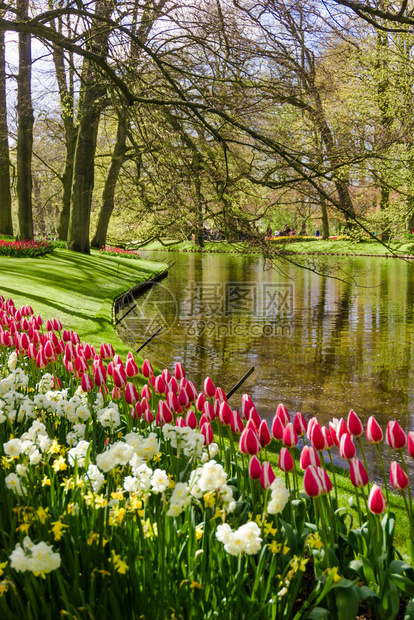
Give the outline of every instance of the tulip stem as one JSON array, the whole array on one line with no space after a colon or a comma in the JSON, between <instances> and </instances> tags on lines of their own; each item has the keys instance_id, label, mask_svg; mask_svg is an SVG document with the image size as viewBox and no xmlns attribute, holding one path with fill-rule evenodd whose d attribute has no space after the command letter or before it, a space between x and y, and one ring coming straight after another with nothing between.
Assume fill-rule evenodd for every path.
<instances>
[{"instance_id":1,"label":"tulip stem","mask_svg":"<svg viewBox=\"0 0 414 620\"><path fill-rule=\"evenodd\" d=\"M401 490L408 516L409 516L411 535L411 540L414 541L414 531L412 515L412 511L411 502L408 502L405 494L404 490Z\"/></svg>"},{"instance_id":2,"label":"tulip stem","mask_svg":"<svg viewBox=\"0 0 414 620\"><path fill-rule=\"evenodd\" d=\"M292 449L288 448L290 454L292 458L294 466L293 470L294 490L295 494L295 498L299 497L299 487L298 476L296 468L296 462L294 454Z\"/></svg>"},{"instance_id":3,"label":"tulip stem","mask_svg":"<svg viewBox=\"0 0 414 620\"><path fill-rule=\"evenodd\" d=\"M332 457L331 452L328 448L329 459L330 459L331 470L333 478L333 482L335 495L336 506L338 506L338 497L337 492L336 477L333 460Z\"/></svg>"},{"instance_id":4,"label":"tulip stem","mask_svg":"<svg viewBox=\"0 0 414 620\"><path fill-rule=\"evenodd\" d=\"M409 483L407 487L409 509L410 523L412 520L412 501L410 483ZM405 460L403 451L401 449L401 456L402 466L408 480L409 480L409 478Z\"/></svg>"},{"instance_id":5,"label":"tulip stem","mask_svg":"<svg viewBox=\"0 0 414 620\"><path fill-rule=\"evenodd\" d=\"M366 471L368 472L368 468L367 463L365 452L360 436L358 436L357 439L360 449L363 460L364 466Z\"/></svg>"},{"instance_id":6,"label":"tulip stem","mask_svg":"<svg viewBox=\"0 0 414 620\"><path fill-rule=\"evenodd\" d=\"M387 505L387 511L389 511L389 499L388 484L387 479L384 462L383 459L380 448L378 442L376 445L382 469L384 481L386 497Z\"/></svg>"},{"instance_id":7,"label":"tulip stem","mask_svg":"<svg viewBox=\"0 0 414 620\"><path fill-rule=\"evenodd\" d=\"M325 521L322 507L321 498L316 496L315 501L319 515L321 525L323 542L324 542L325 558L326 556L327 567L330 568L330 563L327 539L327 534L326 532Z\"/></svg>"}]
</instances>

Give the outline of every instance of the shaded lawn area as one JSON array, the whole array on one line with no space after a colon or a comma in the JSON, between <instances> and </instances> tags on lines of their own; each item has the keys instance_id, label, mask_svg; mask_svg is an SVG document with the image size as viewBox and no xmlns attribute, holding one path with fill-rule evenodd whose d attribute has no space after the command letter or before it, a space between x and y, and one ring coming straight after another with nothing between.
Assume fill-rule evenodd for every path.
<instances>
[{"instance_id":1,"label":"shaded lawn area","mask_svg":"<svg viewBox=\"0 0 414 620\"><path fill-rule=\"evenodd\" d=\"M97 347L102 342L112 342L118 354L125 354L130 349L118 339L112 323L112 306L114 298L138 283L146 280L166 268L165 264L152 261L130 259L101 255L96 250L89 256L62 249L56 249L53 254L38 258L20 258L0 257L0 293L6 298L10 296L18 307L30 303L36 315L40 314L44 320L48 318L60 318L63 328L76 330L82 339Z\"/></svg>"}]
</instances>

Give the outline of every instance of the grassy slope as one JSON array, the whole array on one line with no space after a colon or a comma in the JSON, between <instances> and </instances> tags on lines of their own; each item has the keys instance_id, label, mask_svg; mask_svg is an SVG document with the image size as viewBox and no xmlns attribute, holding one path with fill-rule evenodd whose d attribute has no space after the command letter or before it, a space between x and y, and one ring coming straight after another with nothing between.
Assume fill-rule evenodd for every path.
<instances>
[{"instance_id":1,"label":"grassy slope","mask_svg":"<svg viewBox=\"0 0 414 620\"><path fill-rule=\"evenodd\" d=\"M96 346L103 342L111 342L119 354L126 354L129 348L120 341L112 326L112 306L114 298L138 283L149 278L166 267L165 264L142 260L134 260L117 257L103 256L94 251L88 256L57 248L53 254L40 258L16 258L0 257L0 292L5 297L11 297L17 306L29 304L33 307L35 314L41 314L44 319L57 317L61 320L63 327L77 331L82 339Z\"/></svg>"},{"instance_id":2,"label":"grassy slope","mask_svg":"<svg viewBox=\"0 0 414 620\"><path fill-rule=\"evenodd\" d=\"M386 254L408 254L408 248L414 245L413 241L409 242L393 242L390 246L390 250L377 242L363 243L353 243L347 240L329 241L318 240L309 242L298 242L287 244L282 244L269 242L273 247L301 253L316 252L330 253L359 254L377 254L380 256ZM193 242L189 241L179 242L174 243L172 240L165 240L166 247L157 241L151 243L142 248L144 250L164 250L193 251L195 247ZM220 242L206 242L205 247L205 251L231 251L236 252L248 249L247 245L243 243L231 243L224 241Z\"/></svg>"}]
</instances>

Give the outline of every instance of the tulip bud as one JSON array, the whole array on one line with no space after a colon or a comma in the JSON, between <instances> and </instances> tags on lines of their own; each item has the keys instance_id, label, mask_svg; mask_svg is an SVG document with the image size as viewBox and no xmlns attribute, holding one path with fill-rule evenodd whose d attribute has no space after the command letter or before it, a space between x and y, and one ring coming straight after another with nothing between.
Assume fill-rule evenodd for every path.
<instances>
[{"instance_id":1,"label":"tulip bud","mask_svg":"<svg viewBox=\"0 0 414 620\"><path fill-rule=\"evenodd\" d=\"M164 379L162 375L158 375L155 379L154 388L156 394L165 394L166 388L166 384Z\"/></svg>"},{"instance_id":2,"label":"tulip bud","mask_svg":"<svg viewBox=\"0 0 414 620\"><path fill-rule=\"evenodd\" d=\"M175 395L178 391L178 385L177 381L175 377L171 377L170 382L169 380L168 386L169 390L175 393Z\"/></svg>"},{"instance_id":3,"label":"tulip bud","mask_svg":"<svg viewBox=\"0 0 414 620\"><path fill-rule=\"evenodd\" d=\"M148 385L145 384L142 388L141 391L141 399L144 398L145 398L148 400L152 399L151 398L151 392L148 386Z\"/></svg>"},{"instance_id":4,"label":"tulip bud","mask_svg":"<svg viewBox=\"0 0 414 620\"><path fill-rule=\"evenodd\" d=\"M210 402L206 401L203 407L203 414L206 415L206 416L210 422L214 420L216 416L215 417L214 409Z\"/></svg>"},{"instance_id":5,"label":"tulip bud","mask_svg":"<svg viewBox=\"0 0 414 620\"><path fill-rule=\"evenodd\" d=\"M252 479L256 480L260 480L262 468L262 466L257 456L252 456L249 463L249 475Z\"/></svg>"},{"instance_id":6,"label":"tulip bud","mask_svg":"<svg viewBox=\"0 0 414 620\"><path fill-rule=\"evenodd\" d=\"M223 402L227 402L227 397L223 389L219 387L216 387L215 394L215 400L217 400L221 403Z\"/></svg>"},{"instance_id":7,"label":"tulip bud","mask_svg":"<svg viewBox=\"0 0 414 620\"><path fill-rule=\"evenodd\" d=\"M214 441L214 437L213 430L210 423L206 422L208 423L203 424L200 429L200 434L203 435L204 439L204 445L208 446Z\"/></svg>"},{"instance_id":8,"label":"tulip bud","mask_svg":"<svg viewBox=\"0 0 414 620\"><path fill-rule=\"evenodd\" d=\"M148 407L143 413L145 422L148 424L151 424L154 420L154 416L150 409Z\"/></svg>"},{"instance_id":9,"label":"tulip bud","mask_svg":"<svg viewBox=\"0 0 414 620\"><path fill-rule=\"evenodd\" d=\"M245 429L241 434L239 442L239 449L243 454L256 455L261 451L261 447L260 442L256 433L251 429Z\"/></svg>"},{"instance_id":10,"label":"tulip bud","mask_svg":"<svg viewBox=\"0 0 414 620\"><path fill-rule=\"evenodd\" d=\"M396 461L392 461L390 465L390 480L391 484L395 489L401 491L408 487L409 481L407 475L401 467Z\"/></svg>"},{"instance_id":11,"label":"tulip bud","mask_svg":"<svg viewBox=\"0 0 414 620\"><path fill-rule=\"evenodd\" d=\"M252 407L249 412L248 417L248 419L252 419L257 427L258 428L259 428L261 423L261 419L255 407Z\"/></svg>"},{"instance_id":12,"label":"tulip bud","mask_svg":"<svg viewBox=\"0 0 414 620\"><path fill-rule=\"evenodd\" d=\"M241 404L241 414L242 418L247 420L250 409L254 406L253 402L249 395L245 394L242 395Z\"/></svg>"},{"instance_id":13,"label":"tulip bud","mask_svg":"<svg viewBox=\"0 0 414 620\"><path fill-rule=\"evenodd\" d=\"M344 433L340 440L339 452L341 457L346 460L350 460L355 457L356 451L353 441L352 437L348 433Z\"/></svg>"},{"instance_id":14,"label":"tulip bud","mask_svg":"<svg viewBox=\"0 0 414 620\"><path fill-rule=\"evenodd\" d=\"M235 434L240 434L242 433L244 429L244 425L242 420L240 416L237 411L233 411L233 417L230 425L232 432L237 433Z\"/></svg>"},{"instance_id":15,"label":"tulip bud","mask_svg":"<svg viewBox=\"0 0 414 620\"><path fill-rule=\"evenodd\" d=\"M281 402L277 407L275 416L280 417L282 423L284 427L290 422L290 417L287 409Z\"/></svg>"},{"instance_id":16,"label":"tulip bud","mask_svg":"<svg viewBox=\"0 0 414 620\"><path fill-rule=\"evenodd\" d=\"M383 493L381 489L378 485L374 484L371 489L368 499L368 507L371 512L375 514L380 514L386 511L386 501Z\"/></svg>"},{"instance_id":17,"label":"tulip bud","mask_svg":"<svg viewBox=\"0 0 414 620\"><path fill-rule=\"evenodd\" d=\"M193 430L197 428L198 424L197 423L197 418L193 409L189 409L187 413L185 419L185 425L189 427Z\"/></svg>"},{"instance_id":18,"label":"tulip bud","mask_svg":"<svg viewBox=\"0 0 414 620\"><path fill-rule=\"evenodd\" d=\"M150 362L146 359L145 359L143 363L142 369L142 373L144 377L148 379L149 378L153 376L154 374L153 368Z\"/></svg>"},{"instance_id":19,"label":"tulip bud","mask_svg":"<svg viewBox=\"0 0 414 620\"><path fill-rule=\"evenodd\" d=\"M213 382L210 377L206 377L205 381L204 379L203 389L205 396L209 398L213 398L215 395L215 387Z\"/></svg>"},{"instance_id":20,"label":"tulip bud","mask_svg":"<svg viewBox=\"0 0 414 620\"><path fill-rule=\"evenodd\" d=\"M178 398L179 405L185 408L190 405L190 401L188 397L188 395L184 387L183 387L179 389Z\"/></svg>"},{"instance_id":21,"label":"tulip bud","mask_svg":"<svg viewBox=\"0 0 414 620\"><path fill-rule=\"evenodd\" d=\"M125 369L127 377L129 378L133 378L139 375L139 369L134 359L128 358L126 361Z\"/></svg>"},{"instance_id":22,"label":"tulip bud","mask_svg":"<svg viewBox=\"0 0 414 620\"><path fill-rule=\"evenodd\" d=\"M185 387L189 400L190 403L194 403L196 401L198 394L197 390L193 382L191 381L187 381L187 383Z\"/></svg>"},{"instance_id":23,"label":"tulip bud","mask_svg":"<svg viewBox=\"0 0 414 620\"><path fill-rule=\"evenodd\" d=\"M364 466L361 461L357 458L352 458L350 461L350 476L351 482L356 488L361 488L367 485L369 481L369 477L367 472Z\"/></svg>"},{"instance_id":24,"label":"tulip bud","mask_svg":"<svg viewBox=\"0 0 414 620\"><path fill-rule=\"evenodd\" d=\"M363 433L363 426L361 421L357 414L351 409L348 414L347 425L349 432L352 436L357 437L361 436Z\"/></svg>"},{"instance_id":25,"label":"tulip bud","mask_svg":"<svg viewBox=\"0 0 414 620\"><path fill-rule=\"evenodd\" d=\"M295 415L293 424L296 432L298 436L302 436L302 437L306 434L307 428L307 423L302 413L298 411Z\"/></svg>"},{"instance_id":26,"label":"tulip bud","mask_svg":"<svg viewBox=\"0 0 414 620\"><path fill-rule=\"evenodd\" d=\"M162 372L162 376L165 382L166 385L166 387L171 379L171 376L168 368L164 368Z\"/></svg>"},{"instance_id":27,"label":"tulip bud","mask_svg":"<svg viewBox=\"0 0 414 620\"><path fill-rule=\"evenodd\" d=\"M126 383L126 376L125 371L122 365L118 364L113 370L113 377L114 385L119 389L121 389L125 387ZM75 359L75 363L76 365L76 361Z\"/></svg>"},{"instance_id":28,"label":"tulip bud","mask_svg":"<svg viewBox=\"0 0 414 620\"><path fill-rule=\"evenodd\" d=\"M196 407L198 411L203 411L203 408L206 401L205 397L203 393L199 393L196 400Z\"/></svg>"},{"instance_id":29,"label":"tulip bud","mask_svg":"<svg viewBox=\"0 0 414 620\"><path fill-rule=\"evenodd\" d=\"M325 443L325 449L329 450L333 447L334 443L332 436L329 430L326 426L322 426L322 432L324 437Z\"/></svg>"},{"instance_id":30,"label":"tulip bud","mask_svg":"<svg viewBox=\"0 0 414 620\"><path fill-rule=\"evenodd\" d=\"M308 435L311 442L312 447L319 452L325 450L326 444L325 437L319 422L313 424L310 432L308 427Z\"/></svg>"},{"instance_id":31,"label":"tulip bud","mask_svg":"<svg viewBox=\"0 0 414 620\"><path fill-rule=\"evenodd\" d=\"M304 471L311 465L315 467L320 467L320 459L318 454L316 450L312 447L304 446L301 452L300 457L299 464L300 468Z\"/></svg>"},{"instance_id":32,"label":"tulip bud","mask_svg":"<svg viewBox=\"0 0 414 620\"><path fill-rule=\"evenodd\" d=\"M270 462L266 461L262 464L262 467L260 479L261 485L263 489L268 489L271 485L275 479L275 475L271 466Z\"/></svg>"},{"instance_id":33,"label":"tulip bud","mask_svg":"<svg viewBox=\"0 0 414 620\"><path fill-rule=\"evenodd\" d=\"M182 408L179 403L178 399L175 393L173 392L168 392L166 396L167 403L169 407L172 411L176 413L180 413L182 412Z\"/></svg>"},{"instance_id":34,"label":"tulip bud","mask_svg":"<svg viewBox=\"0 0 414 620\"><path fill-rule=\"evenodd\" d=\"M166 402L161 400L158 403L158 412L156 418L156 422L157 426L163 426L164 424L171 423L173 419L173 415Z\"/></svg>"},{"instance_id":35,"label":"tulip bud","mask_svg":"<svg viewBox=\"0 0 414 620\"><path fill-rule=\"evenodd\" d=\"M310 497L318 497L325 493L325 482L322 478L320 474L321 468L317 468L311 465L306 468L304 476L304 489L306 494Z\"/></svg>"},{"instance_id":36,"label":"tulip bud","mask_svg":"<svg viewBox=\"0 0 414 620\"><path fill-rule=\"evenodd\" d=\"M295 447L298 441L298 437L293 424L292 422L289 422L286 426L284 430L282 440L286 447Z\"/></svg>"},{"instance_id":37,"label":"tulip bud","mask_svg":"<svg viewBox=\"0 0 414 620\"><path fill-rule=\"evenodd\" d=\"M56 318L54 319L53 320L53 330L56 331L61 332L62 330L62 324L60 320Z\"/></svg>"},{"instance_id":38,"label":"tulip bud","mask_svg":"<svg viewBox=\"0 0 414 620\"><path fill-rule=\"evenodd\" d=\"M93 390L94 386L93 382L91 378L88 374L87 375L86 373L82 375L81 382L81 389L85 392L90 392Z\"/></svg>"},{"instance_id":39,"label":"tulip bud","mask_svg":"<svg viewBox=\"0 0 414 620\"><path fill-rule=\"evenodd\" d=\"M271 432L273 437L278 440L282 439L284 431L284 427L280 418L276 414L275 416L272 423Z\"/></svg>"},{"instance_id":40,"label":"tulip bud","mask_svg":"<svg viewBox=\"0 0 414 620\"><path fill-rule=\"evenodd\" d=\"M97 365L93 371L93 374L94 382L97 387L101 387L105 385L106 383L107 374L105 369L103 365Z\"/></svg>"},{"instance_id":41,"label":"tulip bud","mask_svg":"<svg viewBox=\"0 0 414 620\"><path fill-rule=\"evenodd\" d=\"M131 412L131 415L133 419L141 419L142 415L142 410L141 405L138 401L133 408Z\"/></svg>"},{"instance_id":42,"label":"tulip bud","mask_svg":"<svg viewBox=\"0 0 414 620\"><path fill-rule=\"evenodd\" d=\"M281 452L280 450L278 465L279 463L279 468L284 472L289 472L293 470L294 468L294 462L292 457L287 447L282 447Z\"/></svg>"},{"instance_id":43,"label":"tulip bud","mask_svg":"<svg viewBox=\"0 0 414 620\"><path fill-rule=\"evenodd\" d=\"M259 439L262 446L264 447L268 446L271 442L272 438L267 421L263 419L260 423L259 428Z\"/></svg>"},{"instance_id":44,"label":"tulip bud","mask_svg":"<svg viewBox=\"0 0 414 620\"><path fill-rule=\"evenodd\" d=\"M137 391L133 383L128 382L126 385L125 392L125 399L128 405L135 405L140 402L139 401L139 396Z\"/></svg>"},{"instance_id":45,"label":"tulip bud","mask_svg":"<svg viewBox=\"0 0 414 620\"><path fill-rule=\"evenodd\" d=\"M375 444L380 443L383 439L383 432L381 428L376 420L374 416L370 416L367 422L366 431L366 435L367 439L370 443Z\"/></svg>"},{"instance_id":46,"label":"tulip bud","mask_svg":"<svg viewBox=\"0 0 414 620\"><path fill-rule=\"evenodd\" d=\"M402 429L397 421L389 421L387 427L386 437L388 445L392 448L398 450L404 448L407 442L407 438L405 433Z\"/></svg>"},{"instance_id":47,"label":"tulip bud","mask_svg":"<svg viewBox=\"0 0 414 620\"><path fill-rule=\"evenodd\" d=\"M218 416L220 421L222 425L226 426L230 426L233 416L233 414L231 409L227 402L223 401L220 405L219 413Z\"/></svg>"},{"instance_id":48,"label":"tulip bud","mask_svg":"<svg viewBox=\"0 0 414 620\"><path fill-rule=\"evenodd\" d=\"M408 450L409 454L413 459L414 457L414 431L410 431L408 434Z\"/></svg>"},{"instance_id":49,"label":"tulip bud","mask_svg":"<svg viewBox=\"0 0 414 620\"><path fill-rule=\"evenodd\" d=\"M174 375L175 377L178 381L185 377L185 372L183 366L180 362L178 362L175 364Z\"/></svg>"}]
</instances>

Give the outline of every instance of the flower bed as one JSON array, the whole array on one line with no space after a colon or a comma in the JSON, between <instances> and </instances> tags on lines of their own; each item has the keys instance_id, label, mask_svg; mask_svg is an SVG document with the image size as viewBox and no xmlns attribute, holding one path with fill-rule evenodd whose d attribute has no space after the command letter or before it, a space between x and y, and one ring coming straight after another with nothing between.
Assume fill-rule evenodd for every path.
<instances>
[{"instance_id":1,"label":"flower bed","mask_svg":"<svg viewBox=\"0 0 414 620\"><path fill-rule=\"evenodd\" d=\"M114 255L119 256L126 258L139 259L140 257L138 252L117 247L105 246L100 249L100 253L107 255L114 256Z\"/></svg>"},{"instance_id":2,"label":"flower bed","mask_svg":"<svg viewBox=\"0 0 414 620\"><path fill-rule=\"evenodd\" d=\"M322 240L322 237L309 236L305 236L293 235L294 236L271 237L266 237L266 240L270 241L273 243L279 243L281 244L299 242L306 242L317 241Z\"/></svg>"},{"instance_id":3,"label":"flower bed","mask_svg":"<svg viewBox=\"0 0 414 620\"><path fill-rule=\"evenodd\" d=\"M376 618L394 619L400 607L400 593L414 597L414 572L411 564L401 560L393 545L394 519L387 507L388 484L384 469L384 490L369 481L366 465L355 457L355 439L364 455L361 438L365 428L352 409L347 417L322 428L316 417L307 421L299 412L292 419L283 404L278 406L271 426L259 416L249 395L243 395L239 412L229 407L225 393L207 377L200 393L186 376L181 364L156 376L148 359L139 368L132 352L123 362L110 345L101 344L99 352L55 320L42 321L28 305L16 310L12 301L0 298L0 438L2 467L0 473L0 616L8 619L79 618L295 618L357 618L361 604L373 611ZM393 462L390 472L391 485L401 492L412 524L412 507L404 456L407 443L410 457L414 457L414 433L406 435L395 420L387 428L387 442L399 455L401 464ZM324 463L334 449L350 464L350 477L355 489L355 508L338 508L334 469ZM365 429L366 440L380 447L384 433L372 416ZM279 454L277 473L269 462L268 452L275 448ZM298 459L294 449L300 435L305 445ZM414 539L412 525L407 548L413 557ZM407 606L406 618L414 618L411 604Z\"/></svg>"},{"instance_id":4,"label":"flower bed","mask_svg":"<svg viewBox=\"0 0 414 620\"><path fill-rule=\"evenodd\" d=\"M37 257L52 253L54 249L54 244L50 241L42 241L34 240L30 241L26 240L24 241L15 241L0 239L0 255L12 257Z\"/></svg>"}]
</instances>

